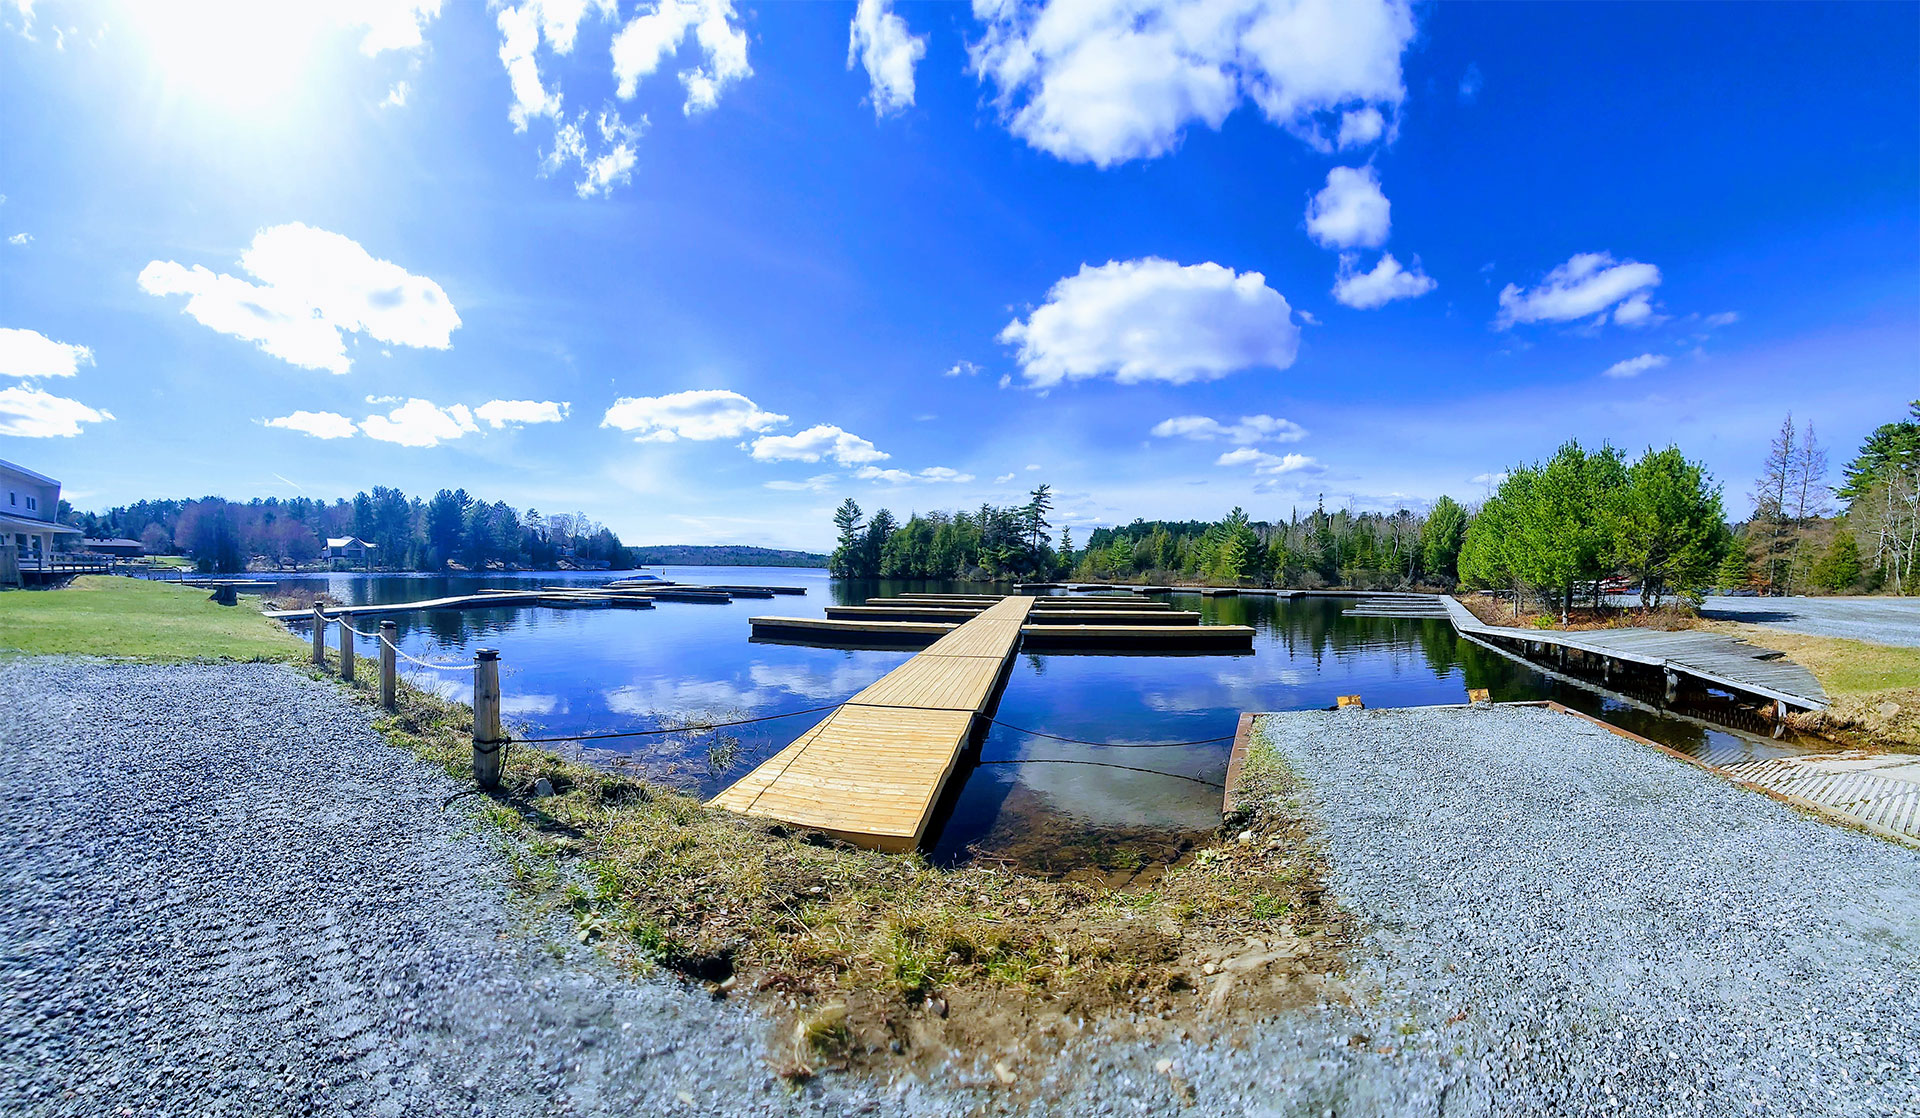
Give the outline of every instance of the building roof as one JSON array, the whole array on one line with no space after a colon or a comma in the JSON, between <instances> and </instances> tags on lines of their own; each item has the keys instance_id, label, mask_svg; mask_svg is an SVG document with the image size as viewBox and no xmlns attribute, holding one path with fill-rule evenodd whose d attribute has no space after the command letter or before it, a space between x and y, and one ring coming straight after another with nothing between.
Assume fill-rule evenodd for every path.
<instances>
[{"instance_id":1,"label":"building roof","mask_svg":"<svg viewBox=\"0 0 1920 1118\"><path fill-rule=\"evenodd\" d=\"M131 546L138 547L143 546L139 541L126 538L86 538L81 543L89 545L118 546L122 547Z\"/></svg>"},{"instance_id":2,"label":"building roof","mask_svg":"<svg viewBox=\"0 0 1920 1118\"><path fill-rule=\"evenodd\" d=\"M361 540L355 537L350 536L346 537L330 537L326 539L326 547L330 549L345 547L356 544L369 549L377 549L377 544Z\"/></svg>"},{"instance_id":3,"label":"building roof","mask_svg":"<svg viewBox=\"0 0 1920 1118\"><path fill-rule=\"evenodd\" d=\"M21 466L4 460L0 460L0 468L18 473L38 482L56 487L60 487L60 483L56 480Z\"/></svg>"},{"instance_id":4,"label":"building roof","mask_svg":"<svg viewBox=\"0 0 1920 1118\"><path fill-rule=\"evenodd\" d=\"M0 532L24 532L29 534L82 535L82 530L53 522L0 514Z\"/></svg>"}]
</instances>

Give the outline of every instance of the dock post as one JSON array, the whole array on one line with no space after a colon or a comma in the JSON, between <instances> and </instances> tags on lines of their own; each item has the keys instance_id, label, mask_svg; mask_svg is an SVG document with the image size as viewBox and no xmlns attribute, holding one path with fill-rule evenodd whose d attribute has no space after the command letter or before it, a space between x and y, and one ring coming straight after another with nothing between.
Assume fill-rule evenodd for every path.
<instances>
[{"instance_id":1,"label":"dock post","mask_svg":"<svg viewBox=\"0 0 1920 1118\"><path fill-rule=\"evenodd\" d=\"M500 697L498 663L499 652L492 649L481 649L476 652L474 670L474 693L473 764L476 782L483 790L497 788L500 781L502 734L500 718Z\"/></svg>"},{"instance_id":2,"label":"dock post","mask_svg":"<svg viewBox=\"0 0 1920 1118\"><path fill-rule=\"evenodd\" d=\"M353 682L355 675L355 649L353 641L353 632L344 616L340 622L340 630L338 642L340 659L340 678L349 683Z\"/></svg>"},{"instance_id":3,"label":"dock post","mask_svg":"<svg viewBox=\"0 0 1920 1118\"><path fill-rule=\"evenodd\" d=\"M312 660L315 665L325 667L325 633L327 620L322 606L317 603L313 606Z\"/></svg>"},{"instance_id":4,"label":"dock post","mask_svg":"<svg viewBox=\"0 0 1920 1118\"><path fill-rule=\"evenodd\" d=\"M390 712L396 710L397 642L397 625L394 621L388 620L380 623L380 691L382 707Z\"/></svg>"}]
</instances>

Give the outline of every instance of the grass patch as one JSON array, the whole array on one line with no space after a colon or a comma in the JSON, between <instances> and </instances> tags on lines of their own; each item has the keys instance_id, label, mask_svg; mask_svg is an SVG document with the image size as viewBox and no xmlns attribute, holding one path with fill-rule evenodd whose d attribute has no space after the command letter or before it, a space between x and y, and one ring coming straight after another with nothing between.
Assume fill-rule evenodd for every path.
<instances>
[{"instance_id":1,"label":"grass patch","mask_svg":"<svg viewBox=\"0 0 1920 1118\"><path fill-rule=\"evenodd\" d=\"M1827 711L1794 717L1795 727L1853 742L1905 750L1920 750L1920 648L1884 645L1841 638L1809 635L1739 622L1702 620L1697 627L1749 640L1758 646L1778 650L1808 669L1826 690L1831 704Z\"/></svg>"},{"instance_id":2,"label":"grass patch","mask_svg":"<svg viewBox=\"0 0 1920 1118\"><path fill-rule=\"evenodd\" d=\"M74 654L162 661L212 659L271 661L295 659L302 650L302 642L247 603L229 607L212 603L206 590L118 576L81 576L62 589L0 592L0 649L37 654Z\"/></svg>"}]
</instances>

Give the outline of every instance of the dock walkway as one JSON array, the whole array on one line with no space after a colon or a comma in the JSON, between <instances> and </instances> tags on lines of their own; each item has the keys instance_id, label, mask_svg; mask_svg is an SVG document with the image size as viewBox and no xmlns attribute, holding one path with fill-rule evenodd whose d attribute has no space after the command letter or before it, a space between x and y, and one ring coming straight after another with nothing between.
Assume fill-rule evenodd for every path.
<instances>
[{"instance_id":1,"label":"dock walkway","mask_svg":"<svg viewBox=\"0 0 1920 1118\"><path fill-rule=\"evenodd\" d=\"M954 767L1010 666L1035 598L1020 596L1004 599L936 639L930 646L862 691L784 749L713 798L712 806L810 828L865 846L888 851L909 850L919 845Z\"/></svg>"}]
</instances>

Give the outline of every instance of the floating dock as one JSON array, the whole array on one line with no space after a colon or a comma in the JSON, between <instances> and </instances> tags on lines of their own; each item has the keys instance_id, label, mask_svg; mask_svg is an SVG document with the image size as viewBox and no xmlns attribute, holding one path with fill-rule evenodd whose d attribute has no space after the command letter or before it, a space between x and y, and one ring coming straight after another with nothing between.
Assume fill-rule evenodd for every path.
<instances>
[{"instance_id":1,"label":"floating dock","mask_svg":"<svg viewBox=\"0 0 1920 1118\"><path fill-rule=\"evenodd\" d=\"M961 626L936 626L941 632L928 648L853 697L815 727L712 799L713 806L814 829L863 846L889 851L909 850L919 845L948 780L983 714L997 693L1017 649L1034 598L1009 597Z\"/></svg>"},{"instance_id":2,"label":"floating dock","mask_svg":"<svg viewBox=\"0 0 1920 1118\"><path fill-rule=\"evenodd\" d=\"M1201 625L1199 613L1175 610L1162 601L1015 595L1029 603L1022 634L1029 650L1180 651L1228 652L1251 651L1254 629L1245 626ZM864 647L915 647L929 643L1004 606L1011 599L979 595L910 594L892 598L869 598L864 606L828 606L825 618L766 616L751 618L752 637L757 640Z\"/></svg>"},{"instance_id":3,"label":"floating dock","mask_svg":"<svg viewBox=\"0 0 1920 1118\"><path fill-rule=\"evenodd\" d=\"M989 607L948 603L930 603L924 607L914 605L894 607L871 605L826 607L825 616L832 620L892 620L960 623L973 618ZM1053 610L1037 605L1033 615L1036 622L1051 621L1082 624L1130 624L1199 625L1201 618L1197 612L1165 610Z\"/></svg>"}]
</instances>

